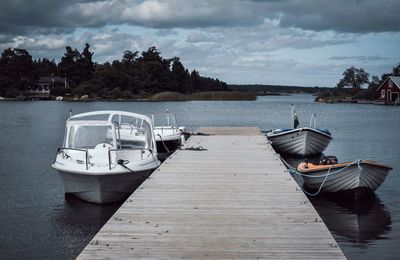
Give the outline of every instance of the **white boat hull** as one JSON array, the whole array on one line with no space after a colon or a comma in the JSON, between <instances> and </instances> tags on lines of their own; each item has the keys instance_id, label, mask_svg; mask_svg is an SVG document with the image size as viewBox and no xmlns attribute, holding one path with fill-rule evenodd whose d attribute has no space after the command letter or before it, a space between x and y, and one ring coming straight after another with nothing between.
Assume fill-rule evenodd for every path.
<instances>
[{"instance_id":1,"label":"white boat hull","mask_svg":"<svg viewBox=\"0 0 400 260\"><path fill-rule=\"evenodd\" d=\"M154 155L145 160L124 164L124 166L116 164L112 164L110 169L109 164L99 165L88 164L88 169L85 164L76 164L75 161L68 159L62 160L62 154L57 155L58 160L53 163L52 167L58 171L63 181L65 193L71 194L81 199L89 202L101 204L106 203L110 203L123 200L137 188L159 165L157 160Z\"/></svg>"},{"instance_id":2,"label":"white boat hull","mask_svg":"<svg viewBox=\"0 0 400 260\"><path fill-rule=\"evenodd\" d=\"M156 144L158 155L158 159L163 160L167 157L179 147L181 143L181 136L182 132L179 129L170 127L166 127L160 128L156 127L154 130L155 140L156 140Z\"/></svg>"},{"instance_id":3,"label":"white boat hull","mask_svg":"<svg viewBox=\"0 0 400 260\"><path fill-rule=\"evenodd\" d=\"M267 134L267 136L277 153L289 154L293 155L302 156L307 156L322 153L326 148L329 144L332 138L327 134L317 130L310 128L300 128L276 134Z\"/></svg>"},{"instance_id":4,"label":"white boat hull","mask_svg":"<svg viewBox=\"0 0 400 260\"><path fill-rule=\"evenodd\" d=\"M116 174L89 174L68 172L58 171L63 181L64 187L65 194L71 194L83 200L94 203L102 204L120 201L125 199L152 173L153 169L133 173L131 172L124 172Z\"/></svg>"},{"instance_id":5,"label":"white boat hull","mask_svg":"<svg viewBox=\"0 0 400 260\"><path fill-rule=\"evenodd\" d=\"M335 192L355 189L358 188L367 188L375 191L384 181L388 173L391 168L360 162L359 164L355 164L345 167L328 169L301 175L305 184L312 189L319 189L322 184L321 192ZM325 176L329 173L328 177ZM326 181L324 181L326 177Z\"/></svg>"}]
</instances>

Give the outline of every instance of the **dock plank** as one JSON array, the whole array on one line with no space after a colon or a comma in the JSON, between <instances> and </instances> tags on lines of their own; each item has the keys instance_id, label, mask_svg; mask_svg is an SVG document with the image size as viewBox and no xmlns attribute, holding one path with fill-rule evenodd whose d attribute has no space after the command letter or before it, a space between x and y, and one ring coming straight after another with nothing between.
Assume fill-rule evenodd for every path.
<instances>
[{"instance_id":1,"label":"dock plank","mask_svg":"<svg viewBox=\"0 0 400 260\"><path fill-rule=\"evenodd\" d=\"M77 259L131 259L135 258L150 259L315 259L345 259L345 256L312 205L285 168L266 139L257 128L199 128L201 135L191 136L182 149L201 146L207 150L201 151L179 150L164 162L141 187L133 193L80 254Z\"/></svg>"}]
</instances>

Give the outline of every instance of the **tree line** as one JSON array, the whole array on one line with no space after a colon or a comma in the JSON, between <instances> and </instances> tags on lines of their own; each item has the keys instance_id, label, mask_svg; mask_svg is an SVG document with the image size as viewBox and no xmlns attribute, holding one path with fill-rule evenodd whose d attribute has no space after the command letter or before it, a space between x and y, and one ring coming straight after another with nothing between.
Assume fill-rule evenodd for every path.
<instances>
[{"instance_id":1,"label":"tree line","mask_svg":"<svg viewBox=\"0 0 400 260\"><path fill-rule=\"evenodd\" d=\"M336 85L334 90L325 91L318 97L326 98L350 96L356 99L375 99L380 96L376 91L383 82L390 76L400 76L400 63L395 67L393 67L391 72L382 74L381 76L373 76L369 79L370 74L362 68L357 68L353 66L345 70L342 75L343 76ZM367 88L363 88L366 84Z\"/></svg>"},{"instance_id":2,"label":"tree line","mask_svg":"<svg viewBox=\"0 0 400 260\"><path fill-rule=\"evenodd\" d=\"M151 47L146 51L141 52L128 50L123 52L121 59L103 63L97 63L93 61L94 52L90 51L90 46L87 42L81 52L67 45L64 55L58 63L46 58L34 60L27 50L18 48L8 48L3 51L0 58L0 96L7 97L15 97L25 92L42 76L58 76L67 79L69 88L65 89L64 84L56 83L51 89L51 95L55 96L69 94L76 96L87 95L92 98L135 98L166 91L188 94L205 91L228 91L227 84L217 79L201 76L197 70L190 71L181 63L179 56L168 59L163 58L159 50L155 47Z\"/></svg>"}]
</instances>

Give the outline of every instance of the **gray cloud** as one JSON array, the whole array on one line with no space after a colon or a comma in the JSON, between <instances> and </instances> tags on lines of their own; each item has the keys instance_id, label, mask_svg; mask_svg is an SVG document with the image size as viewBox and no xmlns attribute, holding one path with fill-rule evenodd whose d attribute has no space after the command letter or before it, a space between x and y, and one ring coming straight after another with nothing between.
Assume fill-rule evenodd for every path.
<instances>
[{"instance_id":1,"label":"gray cloud","mask_svg":"<svg viewBox=\"0 0 400 260\"><path fill-rule=\"evenodd\" d=\"M400 1L390 0L383 1L375 0L337 0L333 1L313 0L254 1L248 0L151 0L144 1L124 0L70 0L0 0L0 49L11 47L27 48L35 58L53 58L57 61L64 54L66 44L81 50L86 42L90 43L95 54L94 59L99 62L110 61L121 58L123 51L128 49L142 51L154 45L162 52L163 57L179 56L187 68L199 70L201 74L222 79L231 83L246 83L299 84L298 79L305 85L328 85L340 78L343 71L350 64L362 64L367 71L375 70L374 75L393 66L394 59L387 59L390 53L366 46L373 37L381 42L384 37L390 37L398 41L400 33L381 34L375 32L385 32L400 31L400 25L397 21L397 13L400 8ZM354 48L355 42L365 48ZM350 45L353 49L347 50Z\"/></svg>"},{"instance_id":2,"label":"gray cloud","mask_svg":"<svg viewBox=\"0 0 400 260\"><path fill-rule=\"evenodd\" d=\"M206 0L200 1L190 0L186 1L174 0L165 1L155 0L149 0L141 3L130 5L123 11L123 19L127 22L144 26L149 27L161 28L170 27L191 28L196 27L224 26L247 25L247 26L262 23L264 18L260 15L254 15L254 10L257 3L237 1L219 0Z\"/></svg>"},{"instance_id":3,"label":"gray cloud","mask_svg":"<svg viewBox=\"0 0 400 260\"><path fill-rule=\"evenodd\" d=\"M190 43L202 43L213 42L217 40L219 36L215 35L211 35L207 33L197 31L192 33L187 37L186 41Z\"/></svg>"},{"instance_id":4,"label":"gray cloud","mask_svg":"<svg viewBox=\"0 0 400 260\"><path fill-rule=\"evenodd\" d=\"M282 26L287 27L291 26L304 29L317 31L326 30L332 30L340 32L352 32L356 33L361 32L379 32L400 31L400 24L398 21L398 10L400 10L400 2L396 0L337 0L333 1L315 0L309 0L301 1L289 0L287 1L271 3L271 7L275 12L280 14L280 21Z\"/></svg>"},{"instance_id":5,"label":"gray cloud","mask_svg":"<svg viewBox=\"0 0 400 260\"><path fill-rule=\"evenodd\" d=\"M156 28L178 28L223 27L247 27L261 24L266 20L274 20L282 27L293 27L306 30L319 31L329 30L341 32L373 32L400 31L400 24L398 20L398 10L400 10L400 1L396 0L338 0L334 1L316 0L253 1L247 0L206 0L202 1L194 0L149 0L145 1L131 0L34 0L30 1L22 0L0 0L0 33L18 35L68 33L77 28L100 27L109 24L128 24Z\"/></svg>"},{"instance_id":6,"label":"gray cloud","mask_svg":"<svg viewBox=\"0 0 400 260\"><path fill-rule=\"evenodd\" d=\"M348 60L355 60L363 62L365 62L372 61L370 62L377 61L387 61L392 59L394 58L388 57L383 57L376 55L372 55L374 56L333 56L328 59L331 60L335 60L339 61Z\"/></svg>"}]
</instances>

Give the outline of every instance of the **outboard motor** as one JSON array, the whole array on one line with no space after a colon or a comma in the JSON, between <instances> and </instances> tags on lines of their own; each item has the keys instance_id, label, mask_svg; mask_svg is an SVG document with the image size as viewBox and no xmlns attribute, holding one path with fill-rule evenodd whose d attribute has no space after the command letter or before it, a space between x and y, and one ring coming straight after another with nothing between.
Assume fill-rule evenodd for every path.
<instances>
[{"instance_id":1,"label":"outboard motor","mask_svg":"<svg viewBox=\"0 0 400 260\"><path fill-rule=\"evenodd\" d=\"M324 156L320 159L319 164L320 165L330 165L337 164L338 162L337 157L335 156Z\"/></svg>"}]
</instances>

